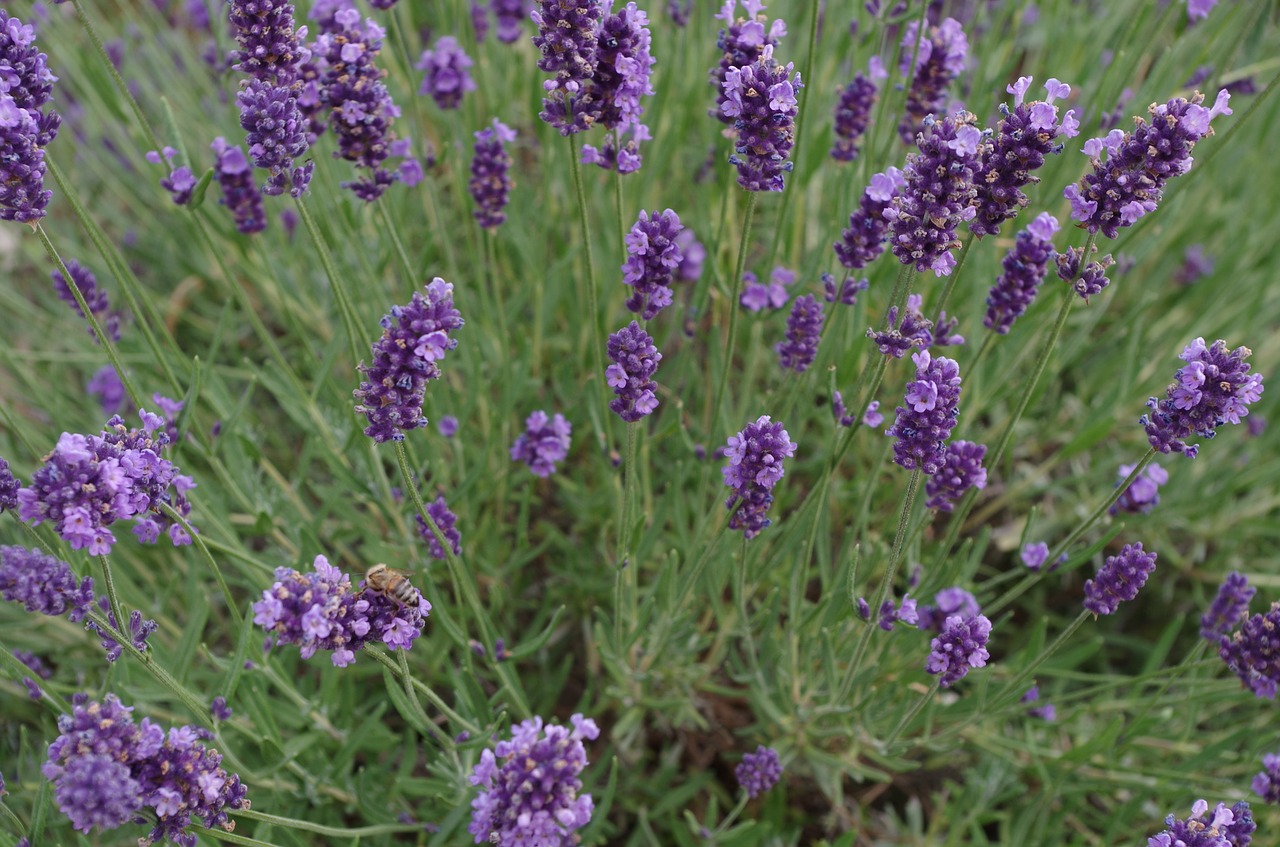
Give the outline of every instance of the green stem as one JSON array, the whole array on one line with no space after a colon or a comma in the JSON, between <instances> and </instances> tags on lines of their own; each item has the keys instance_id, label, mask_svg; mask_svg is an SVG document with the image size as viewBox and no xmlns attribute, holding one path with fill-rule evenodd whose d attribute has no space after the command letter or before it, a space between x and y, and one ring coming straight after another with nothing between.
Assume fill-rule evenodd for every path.
<instances>
[{"instance_id":1,"label":"green stem","mask_svg":"<svg viewBox=\"0 0 1280 847\"><path fill-rule=\"evenodd\" d=\"M208 706L187 689L154 660L151 656L135 647L127 631L121 631L111 626L105 615L95 610L90 610L87 617L98 625L102 630L115 639L121 648L139 662L166 688L180 701L186 706L200 723L206 726L212 726L213 722Z\"/></svg>"},{"instance_id":2,"label":"green stem","mask_svg":"<svg viewBox=\"0 0 1280 847\"><path fill-rule=\"evenodd\" d=\"M749 190L734 275L729 282L730 296L728 306L730 313L728 336L724 361L721 372L708 426L713 432L718 424L729 376L733 366L738 318L741 308L738 302L738 294L745 268L746 257L750 244L750 236L757 200L757 192Z\"/></svg>"},{"instance_id":3,"label":"green stem","mask_svg":"<svg viewBox=\"0 0 1280 847\"><path fill-rule=\"evenodd\" d=\"M315 833L333 838L352 839L388 834L416 832L421 830L421 824L387 824L349 828L332 827L306 820L284 817L249 809L235 809L227 808L227 812L234 817L254 820L291 829Z\"/></svg>"},{"instance_id":4,"label":"green stem","mask_svg":"<svg viewBox=\"0 0 1280 847\"><path fill-rule=\"evenodd\" d=\"M617 564L614 617L615 621L615 642L620 645L623 631L623 619L627 621L626 629L629 633L634 625L634 601L637 579L635 572L636 563L631 554L632 528L636 520L635 512L638 489L637 445L638 441L637 429L638 423L627 424L627 449L624 467L624 501Z\"/></svg>"},{"instance_id":5,"label":"green stem","mask_svg":"<svg viewBox=\"0 0 1280 847\"><path fill-rule=\"evenodd\" d=\"M993 705L997 708L1003 707L1002 701L1012 695L1021 696L1020 692L1035 671L1057 651L1080 627L1087 620L1096 616L1088 610L1083 610L1061 634L1033 660L1024 667L1010 680L1003 687L993 700Z\"/></svg>"},{"instance_id":6,"label":"green stem","mask_svg":"<svg viewBox=\"0 0 1280 847\"><path fill-rule=\"evenodd\" d=\"M411 285L415 283L417 275L393 220L386 207L385 202L375 201L375 205L383 222L385 230L390 237L396 253L407 280Z\"/></svg>"},{"instance_id":7,"label":"green stem","mask_svg":"<svg viewBox=\"0 0 1280 847\"><path fill-rule=\"evenodd\" d=\"M592 330L595 364L595 369L590 378L597 381L603 390L607 390L607 383L603 380L605 352L605 340L601 329L598 299L598 287L586 202L583 178L574 136L570 135L568 139L572 177L576 195L580 230L585 256L589 317ZM605 433L599 429L597 435L603 447L605 443Z\"/></svg>"},{"instance_id":8,"label":"green stem","mask_svg":"<svg viewBox=\"0 0 1280 847\"><path fill-rule=\"evenodd\" d=\"M353 363L360 363L364 358L361 341L363 336L359 329L360 323L357 317L344 280L338 272L328 247L313 217L303 200L299 198L295 204L316 249L337 302L340 314L347 332Z\"/></svg>"},{"instance_id":9,"label":"green stem","mask_svg":"<svg viewBox=\"0 0 1280 847\"><path fill-rule=\"evenodd\" d=\"M234 599L220 567L202 537L190 523L175 509L169 503L161 503L160 507L163 512L182 527L192 539L210 567L226 603L228 610L232 617L237 631L242 627L243 617Z\"/></svg>"},{"instance_id":10,"label":"green stem","mask_svg":"<svg viewBox=\"0 0 1280 847\"><path fill-rule=\"evenodd\" d=\"M104 67L110 76L118 92L128 104L139 126L143 131L152 149L158 152L162 150L164 146L146 118L138 102L132 95L127 85L111 60L99 35L91 24L84 10L82 0L72 0L82 27L91 39Z\"/></svg>"},{"instance_id":11,"label":"green stem","mask_svg":"<svg viewBox=\"0 0 1280 847\"><path fill-rule=\"evenodd\" d=\"M615 165L613 169L614 177L613 181L616 212L620 238L618 255L625 255L627 251L625 241L627 230L624 214L622 174ZM618 134L615 129L613 133L615 150L620 150Z\"/></svg>"},{"instance_id":12,"label":"green stem","mask_svg":"<svg viewBox=\"0 0 1280 847\"><path fill-rule=\"evenodd\" d=\"M41 223L37 222L33 227L50 259L54 262L61 273L81 312L93 331L94 337L102 347L120 379L135 408L145 407L127 374L113 340L105 334L101 325L96 316L89 307L75 279L54 247Z\"/></svg>"},{"instance_id":13,"label":"green stem","mask_svg":"<svg viewBox=\"0 0 1280 847\"><path fill-rule=\"evenodd\" d=\"M953 293L960 275L964 267L971 248L976 238L971 231L966 237L963 243L955 266L948 277L935 308L939 323Z\"/></svg>"},{"instance_id":14,"label":"green stem","mask_svg":"<svg viewBox=\"0 0 1280 847\"><path fill-rule=\"evenodd\" d=\"M364 651L398 677L405 684L407 689L414 689L421 693L424 697L453 723L474 735L482 731L477 725L463 717L454 710L437 694L429 686L413 677L407 668L407 663L396 663L385 652L366 643Z\"/></svg>"},{"instance_id":15,"label":"green stem","mask_svg":"<svg viewBox=\"0 0 1280 847\"><path fill-rule=\"evenodd\" d=\"M103 582L110 609L118 624L119 633L128 633L129 619L124 613L124 608L121 603L114 581L109 560L106 555L99 554L97 558L101 567Z\"/></svg>"},{"instance_id":16,"label":"green stem","mask_svg":"<svg viewBox=\"0 0 1280 847\"><path fill-rule=\"evenodd\" d=\"M0 814L8 821L10 825L19 836L23 835L27 833L27 828L12 810L0 799Z\"/></svg>"},{"instance_id":17,"label":"green stem","mask_svg":"<svg viewBox=\"0 0 1280 847\"><path fill-rule=\"evenodd\" d=\"M726 831L732 825L745 809L750 799L746 791L743 790L737 803L715 829L708 841L714 843L715 839Z\"/></svg>"},{"instance_id":18,"label":"green stem","mask_svg":"<svg viewBox=\"0 0 1280 847\"><path fill-rule=\"evenodd\" d=\"M888 752L901 734L919 714L927 703L936 695L940 687L940 680L935 678L929 689L913 706L908 713L904 715L896 727L884 741L882 747L884 751Z\"/></svg>"},{"instance_id":19,"label":"green stem","mask_svg":"<svg viewBox=\"0 0 1280 847\"><path fill-rule=\"evenodd\" d=\"M244 845L248 847L280 847L280 845L226 831L219 828L206 829L202 826L193 826L188 828L191 832L203 834L214 839L228 843ZM236 810L228 810L234 812Z\"/></svg>"}]
</instances>

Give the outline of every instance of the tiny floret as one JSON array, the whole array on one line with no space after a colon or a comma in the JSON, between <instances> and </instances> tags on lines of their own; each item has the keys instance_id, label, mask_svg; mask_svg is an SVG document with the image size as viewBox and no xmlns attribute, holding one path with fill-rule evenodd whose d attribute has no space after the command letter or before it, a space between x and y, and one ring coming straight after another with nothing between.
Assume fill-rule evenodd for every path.
<instances>
[{"instance_id":1,"label":"tiny floret","mask_svg":"<svg viewBox=\"0 0 1280 847\"><path fill-rule=\"evenodd\" d=\"M782 774L782 766L777 751L773 748L760 745L754 753L746 753L734 772L740 787L753 799L768 791L778 783Z\"/></svg>"}]
</instances>

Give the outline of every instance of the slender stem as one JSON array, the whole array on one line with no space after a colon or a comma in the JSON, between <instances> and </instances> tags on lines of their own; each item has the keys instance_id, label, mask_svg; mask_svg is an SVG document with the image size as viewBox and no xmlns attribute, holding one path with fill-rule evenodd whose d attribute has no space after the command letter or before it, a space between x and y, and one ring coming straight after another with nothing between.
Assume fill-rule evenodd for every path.
<instances>
[{"instance_id":1,"label":"slender stem","mask_svg":"<svg viewBox=\"0 0 1280 847\"><path fill-rule=\"evenodd\" d=\"M940 687L940 680L936 678L929 689L912 707L903 717L895 728L885 740L882 745L882 749L887 752L891 749L893 745L901 734L919 714L927 703L936 695Z\"/></svg>"},{"instance_id":2,"label":"slender stem","mask_svg":"<svg viewBox=\"0 0 1280 847\"><path fill-rule=\"evenodd\" d=\"M99 554L97 558L101 567L103 582L109 606L116 621L120 633L127 633L129 625L129 619L124 614L124 608L121 603L114 581L109 560L106 555Z\"/></svg>"},{"instance_id":3,"label":"slender stem","mask_svg":"<svg viewBox=\"0 0 1280 847\"><path fill-rule=\"evenodd\" d=\"M21 835L26 833L27 829L18 816L0 799L0 814L6 819L17 834Z\"/></svg>"},{"instance_id":4,"label":"slender stem","mask_svg":"<svg viewBox=\"0 0 1280 847\"><path fill-rule=\"evenodd\" d=\"M409 700L413 705L416 711L425 713L417 696L416 691L412 683L412 675L408 663L408 655L407 650L396 650L398 663L401 673L401 680L404 686L405 693Z\"/></svg>"},{"instance_id":5,"label":"slender stem","mask_svg":"<svg viewBox=\"0 0 1280 847\"><path fill-rule=\"evenodd\" d=\"M212 726L213 723L208 704L203 702L193 693L179 682L146 653L136 647L127 633L111 626L106 616L99 612L91 609L87 616L105 632L116 640L120 647L138 661L166 688L189 709L198 721L207 726Z\"/></svg>"},{"instance_id":6,"label":"slender stem","mask_svg":"<svg viewBox=\"0 0 1280 847\"><path fill-rule=\"evenodd\" d=\"M334 838L351 839L386 834L403 833L420 831L421 824L388 824L349 828L332 827L306 820L284 817L249 809L236 809L226 808L227 812L235 817L256 820L275 825L303 831L312 832Z\"/></svg>"},{"instance_id":7,"label":"slender stem","mask_svg":"<svg viewBox=\"0 0 1280 847\"><path fill-rule=\"evenodd\" d=\"M605 371L605 340L600 325L597 283L584 186L576 143L572 134L568 138L570 163L577 201L580 232L585 254L589 317L593 336L594 357L596 362L595 371L591 376L593 380L597 380L603 391L607 389L607 384L602 377ZM604 431L598 431L598 436L603 446L605 442Z\"/></svg>"},{"instance_id":8,"label":"slender stem","mask_svg":"<svg viewBox=\"0 0 1280 847\"><path fill-rule=\"evenodd\" d=\"M975 357L968 367L969 372L975 372L978 367L994 344L995 340L999 337L999 333L992 331L988 331L984 336L983 342L978 351Z\"/></svg>"},{"instance_id":9,"label":"slender stem","mask_svg":"<svg viewBox=\"0 0 1280 847\"><path fill-rule=\"evenodd\" d=\"M627 228L624 215L623 190L622 175L615 163L613 170L614 177L613 181L614 189L615 206L620 239L618 256L625 255L626 251L626 239ZM620 140L616 129L612 131L614 142L614 149L620 152Z\"/></svg>"},{"instance_id":10,"label":"slender stem","mask_svg":"<svg viewBox=\"0 0 1280 847\"><path fill-rule=\"evenodd\" d=\"M99 35L91 24L84 10L82 0L72 0L82 27L91 39L104 67L110 75L116 89L129 105L136 121L145 134L152 149L158 151L164 149L161 141L147 120L139 104L111 60Z\"/></svg>"},{"instance_id":11,"label":"slender stem","mask_svg":"<svg viewBox=\"0 0 1280 847\"><path fill-rule=\"evenodd\" d=\"M738 802L714 830L709 841L714 844L714 839L725 832L732 825L745 809L750 799L746 791L742 791Z\"/></svg>"},{"instance_id":12,"label":"slender stem","mask_svg":"<svg viewBox=\"0 0 1280 847\"><path fill-rule=\"evenodd\" d=\"M409 257L405 247L396 227L394 220L387 209L384 201L380 200L374 203L383 222L385 230L390 237L402 268L410 284L415 283L417 274Z\"/></svg>"},{"instance_id":13,"label":"slender stem","mask_svg":"<svg viewBox=\"0 0 1280 847\"><path fill-rule=\"evenodd\" d=\"M376 648L367 643L364 647L365 652L401 679L406 686L417 690L443 714L451 721L463 729L473 734L480 733L480 727L463 717L454 710L437 694L428 686L415 678L404 668L390 658L385 651Z\"/></svg>"},{"instance_id":14,"label":"slender stem","mask_svg":"<svg viewBox=\"0 0 1280 847\"><path fill-rule=\"evenodd\" d=\"M633 609L636 583L635 563L631 554L632 528L636 521L635 509L638 491L637 442L638 444L637 423L627 424L627 449L624 467L624 499L617 565L614 618L615 617L615 642L621 644L624 617L628 633L634 625Z\"/></svg>"},{"instance_id":15,"label":"slender stem","mask_svg":"<svg viewBox=\"0 0 1280 847\"><path fill-rule=\"evenodd\" d=\"M738 314L741 308L738 302L738 290L742 283L742 277L745 269L746 257L750 244L750 236L757 200L757 192L749 191L747 195L747 201L734 275L729 282L730 297L728 305L730 312L728 336L724 361L711 413L709 427L713 432L718 423L729 375L733 367L733 357L735 348Z\"/></svg>"},{"instance_id":16,"label":"slender stem","mask_svg":"<svg viewBox=\"0 0 1280 847\"><path fill-rule=\"evenodd\" d=\"M160 508L169 517L180 525L189 535L209 565L223 595L229 612L238 632L243 622L243 617L233 597L219 565L201 536L191 524L175 509L169 503L161 503Z\"/></svg>"},{"instance_id":17,"label":"slender stem","mask_svg":"<svg viewBox=\"0 0 1280 847\"><path fill-rule=\"evenodd\" d=\"M316 249L337 302L340 314L347 332L353 363L360 363L364 357L361 344L362 336L359 329L360 324L355 312L353 303L346 288L345 282L337 270L327 245L314 219L301 197L297 199L296 206Z\"/></svg>"},{"instance_id":18,"label":"slender stem","mask_svg":"<svg viewBox=\"0 0 1280 847\"><path fill-rule=\"evenodd\" d=\"M935 307L938 318L936 322L940 323L944 312L955 288L959 277L964 267L971 248L977 237L970 231L964 241L957 259L957 263L948 277L941 294Z\"/></svg>"},{"instance_id":19,"label":"slender stem","mask_svg":"<svg viewBox=\"0 0 1280 847\"><path fill-rule=\"evenodd\" d=\"M106 352L108 358L115 369L129 397L135 408L143 408L144 405L127 374L113 340L105 334L101 325L96 316L89 307L75 279L54 247L41 223L37 222L33 227L50 259L56 264L76 302L83 316L91 327L94 337Z\"/></svg>"},{"instance_id":20,"label":"slender stem","mask_svg":"<svg viewBox=\"0 0 1280 847\"><path fill-rule=\"evenodd\" d=\"M1077 540L1101 518L1120 498L1138 478L1155 456L1156 451L1154 447L1150 447L1127 477L1118 485L1114 488L1110 495L1051 552L1049 562L1055 561L1061 554L1069 550L1072 544Z\"/></svg>"},{"instance_id":21,"label":"slender stem","mask_svg":"<svg viewBox=\"0 0 1280 847\"><path fill-rule=\"evenodd\" d=\"M1003 700L1012 694L1017 694L1039 667L1046 661L1075 633L1086 620L1096 616L1088 610L1083 610L1053 642L1040 652L1038 656L1030 662L1002 687L1001 691L993 698L994 704L998 707Z\"/></svg>"}]
</instances>

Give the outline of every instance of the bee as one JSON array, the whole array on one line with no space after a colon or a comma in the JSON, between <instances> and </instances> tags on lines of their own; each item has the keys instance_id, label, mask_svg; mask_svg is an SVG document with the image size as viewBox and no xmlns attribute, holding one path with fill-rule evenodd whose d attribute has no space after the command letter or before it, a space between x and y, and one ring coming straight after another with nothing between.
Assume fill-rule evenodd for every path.
<instances>
[{"instance_id":1,"label":"bee","mask_svg":"<svg viewBox=\"0 0 1280 847\"><path fill-rule=\"evenodd\" d=\"M391 568L384 564L380 563L370 566L365 575L366 586L371 590L396 601L405 606L418 607L422 599L420 592L411 583L409 573Z\"/></svg>"}]
</instances>

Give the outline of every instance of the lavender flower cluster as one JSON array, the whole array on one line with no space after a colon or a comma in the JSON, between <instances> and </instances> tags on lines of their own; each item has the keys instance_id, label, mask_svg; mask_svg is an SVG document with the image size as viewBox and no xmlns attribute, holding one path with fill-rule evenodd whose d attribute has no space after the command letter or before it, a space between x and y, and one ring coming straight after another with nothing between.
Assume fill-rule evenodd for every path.
<instances>
[{"instance_id":1,"label":"lavender flower cluster","mask_svg":"<svg viewBox=\"0 0 1280 847\"><path fill-rule=\"evenodd\" d=\"M1151 411L1140 419L1152 447L1162 453L1177 451L1192 459L1197 455L1198 445L1187 445L1184 439L1194 435L1209 439L1215 436L1217 427L1227 423L1237 424L1249 413L1248 406L1258 401L1263 393L1263 375L1249 372L1251 367L1244 361L1252 354L1248 348L1241 347L1228 351L1226 341L1219 339L1207 347L1203 338L1196 338L1178 357L1188 363L1176 372L1175 381L1167 387L1165 399L1149 398L1147 405Z\"/></svg>"},{"instance_id":2,"label":"lavender flower cluster","mask_svg":"<svg viewBox=\"0 0 1280 847\"><path fill-rule=\"evenodd\" d=\"M782 774L782 767L777 751L770 747L760 745L754 753L746 753L735 770L735 775L739 784L749 797L753 799L768 791L778 783Z\"/></svg>"},{"instance_id":3,"label":"lavender flower cluster","mask_svg":"<svg viewBox=\"0 0 1280 847\"><path fill-rule=\"evenodd\" d=\"M792 170L793 164L788 160L794 141L794 121L798 111L797 92L804 87L798 72L794 72L794 64L781 65L773 60L773 46L766 45L755 63L726 69L723 87L724 97L721 109L726 116L734 119L736 134L735 151L728 160L738 168L738 184L748 191L782 191L785 186L783 174Z\"/></svg>"},{"instance_id":4,"label":"lavender flower cluster","mask_svg":"<svg viewBox=\"0 0 1280 847\"><path fill-rule=\"evenodd\" d=\"M926 672L939 676L939 685L944 688L952 686L966 675L970 669L984 667L991 654L986 648L992 627L990 620L980 613L970 617L955 615L946 618L938 636L931 640L931 651L926 663Z\"/></svg>"},{"instance_id":5,"label":"lavender flower cluster","mask_svg":"<svg viewBox=\"0 0 1280 847\"><path fill-rule=\"evenodd\" d=\"M964 69L968 53L968 43L961 23L953 18L946 18L939 25L921 33L919 21L911 21L904 27L901 42L900 73L910 80L904 113L898 127L899 136L904 144L911 144L925 127L929 114L943 114L948 88Z\"/></svg>"},{"instance_id":6,"label":"lavender flower cluster","mask_svg":"<svg viewBox=\"0 0 1280 847\"><path fill-rule=\"evenodd\" d=\"M841 92L836 106L834 126L836 141L830 152L832 158L841 162L852 162L859 154L859 145L870 124L872 110L879 99L879 90L876 83L887 78L888 74L878 56L873 56L869 61L868 76L858 71L853 79Z\"/></svg>"},{"instance_id":7,"label":"lavender flower cluster","mask_svg":"<svg viewBox=\"0 0 1280 847\"><path fill-rule=\"evenodd\" d=\"M512 159L503 146L516 140L517 132L495 118L491 126L475 132L474 154L470 169L471 175L468 186L476 205L473 215L481 227L492 230L501 225L507 218L505 210L513 184L509 174Z\"/></svg>"},{"instance_id":8,"label":"lavender flower cluster","mask_svg":"<svg viewBox=\"0 0 1280 847\"><path fill-rule=\"evenodd\" d=\"M443 36L436 41L434 47L423 52L415 68L425 73L418 94L431 96L439 108L449 110L459 109L463 95L476 89L476 85L467 69L474 63L461 47L457 39L451 36Z\"/></svg>"},{"instance_id":9,"label":"lavender flower cluster","mask_svg":"<svg viewBox=\"0 0 1280 847\"><path fill-rule=\"evenodd\" d=\"M96 276L87 268L72 259L67 259L65 265L72 283L76 286L89 309L111 341L119 342L121 335L120 331L122 316L119 312L111 310L106 290L98 286ZM51 276L55 290L60 298L74 309L79 316L85 318L84 314L61 270L53 270ZM96 335L90 326L90 335L98 342Z\"/></svg>"},{"instance_id":10,"label":"lavender flower cluster","mask_svg":"<svg viewBox=\"0 0 1280 847\"><path fill-rule=\"evenodd\" d=\"M426 504L426 510L432 521L444 537L455 556L461 555L461 535L456 526L457 516L448 506L444 496L440 495ZM421 515L415 515L420 536L427 545L429 555L436 560L444 560L448 557L436 536Z\"/></svg>"},{"instance_id":11,"label":"lavender flower cluster","mask_svg":"<svg viewBox=\"0 0 1280 847\"><path fill-rule=\"evenodd\" d=\"M915 380L908 384L905 396L906 406L897 406L895 422L885 433L898 439L894 446L894 462L908 470L920 470L929 475L937 474L946 464L946 441L957 421L961 379L956 361L943 357L935 358L925 349L912 356L917 369Z\"/></svg>"},{"instance_id":12,"label":"lavender flower cluster","mask_svg":"<svg viewBox=\"0 0 1280 847\"><path fill-rule=\"evenodd\" d=\"M890 220L885 215L890 204L907 183L902 171L895 167L889 167L885 172L874 175L860 198L859 208L851 214L848 227L842 233L842 239L834 245L837 258L844 267L850 270L858 270L864 268L883 253Z\"/></svg>"},{"instance_id":13,"label":"lavender flower cluster","mask_svg":"<svg viewBox=\"0 0 1280 847\"><path fill-rule=\"evenodd\" d=\"M1059 227L1058 220L1047 213L1041 213L1016 237L1014 248L1007 253L1002 261L1003 272L988 293L984 326L1000 334L1007 334L1016 319L1021 316L1032 303L1045 276L1048 264L1055 254L1052 240Z\"/></svg>"},{"instance_id":14,"label":"lavender flower cluster","mask_svg":"<svg viewBox=\"0 0 1280 847\"><path fill-rule=\"evenodd\" d=\"M15 221L35 225L44 217L52 192L43 186L45 172L44 149L55 138L61 122L61 116L49 106L56 78L49 69L46 55L35 45L35 28L0 8L0 220Z\"/></svg>"},{"instance_id":15,"label":"lavender flower cluster","mask_svg":"<svg viewBox=\"0 0 1280 847\"><path fill-rule=\"evenodd\" d=\"M767 414L750 423L741 431L729 438L723 454L729 462L721 469L725 484L732 490L725 502L726 509L733 510L728 526L732 529L742 529L746 539L753 538L772 522L766 515L773 501L772 490L784 474L783 460L793 456L798 445L791 441L781 422L774 423Z\"/></svg>"},{"instance_id":16,"label":"lavender flower cluster","mask_svg":"<svg viewBox=\"0 0 1280 847\"><path fill-rule=\"evenodd\" d=\"M353 589L350 578L329 563L324 555L316 555L311 572L305 574L293 569L281 567L276 570L274 584L262 592L262 599L253 604L254 622L271 633L277 644L299 643L302 658L308 659L321 649L329 651L334 666L345 667L354 662L354 651L371 642L382 642L392 649L408 650L421 633L432 605L418 592L416 604L405 604L362 583L359 590Z\"/></svg>"},{"instance_id":17,"label":"lavender flower cluster","mask_svg":"<svg viewBox=\"0 0 1280 847\"><path fill-rule=\"evenodd\" d=\"M1086 581L1084 588L1084 608L1095 615L1108 615L1116 612L1121 602L1133 600L1155 569L1157 555L1153 552L1144 551L1142 543L1124 545L1119 554L1107 557L1095 578Z\"/></svg>"},{"instance_id":18,"label":"lavender flower cluster","mask_svg":"<svg viewBox=\"0 0 1280 847\"><path fill-rule=\"evenodd\" d=\"M651 380L663 356L655 346L653 338L633 320L629 325L610 335L607 344L607 354L612 363L606 370L606 378L616 397L610 403L610 410L629 423L635 423L656 410L658 402L655 392L656 384Z\"/></svg>"},{"instance_id":19,"label":"lavender flower cluster","mask_svg":"<svg viewBox=\"0 0 1280 847\"><path fill-rule=\"evenodd\" d=\"M627 258L622 267L623 283L633 288L625 307L649 321L673 301L672 281L682 261L682 254L677 240L684 229L677 214L669 208L659 213L642 210L626 237Z\"/></svg>"},{"instance_id":20,"label":"lavender flower cluster","mask_svg":"<svg viewBox=\"0 0 1280 847\"><path fill-rule=\"evenodd\" d=\"M651 37L646 13L630 1L617 13L611 11L613 0L605 0L605 15L598 35L595 71L584 99L590 104L590 113L587 117L588 125L599 125L610 132L601 148L584 144L581 161L625 174L637 171L642 163L638 145L651 137L647 126L640 121L644 111L640 98L654 94L650 81L651 69L655 62L650 53Z\"/></svg>"},{"instance_id":21,"label":"lavender flower cluster","mask_svg":"<svg viewBox=\"0 0 1280 847\"><path fill-rule=\"evenodd\" d=\"M740 18L736 15L738 0L725 0L717 18L725 22L718 35L717 47L722 51L721 62L710 71L710 83L715 89L717 100L709 115L724 123L732 125L733 119L723 108L728 98L725 88L729 69L747 67L757 62L765 49L773 47L787 34L785 21L776 18L766 29L768 18L762 14L766 7L761 0L743 0L748 17Z\"/></svg>"},{"instance_id":22,"label":"lavender flower cluster","mask_svg":"<svg viewBox=\"0 0 1280 847\"><path fill-rule=\"evenodd\" d=\"M519 436L509 449L512 461L523 461L535 475L545 478L555 472L557 464L567 457L571 441L571 424L558 412L550 419L543 410L537 410L526 418L526 431Z\"/></svg>"}]
</instances>

